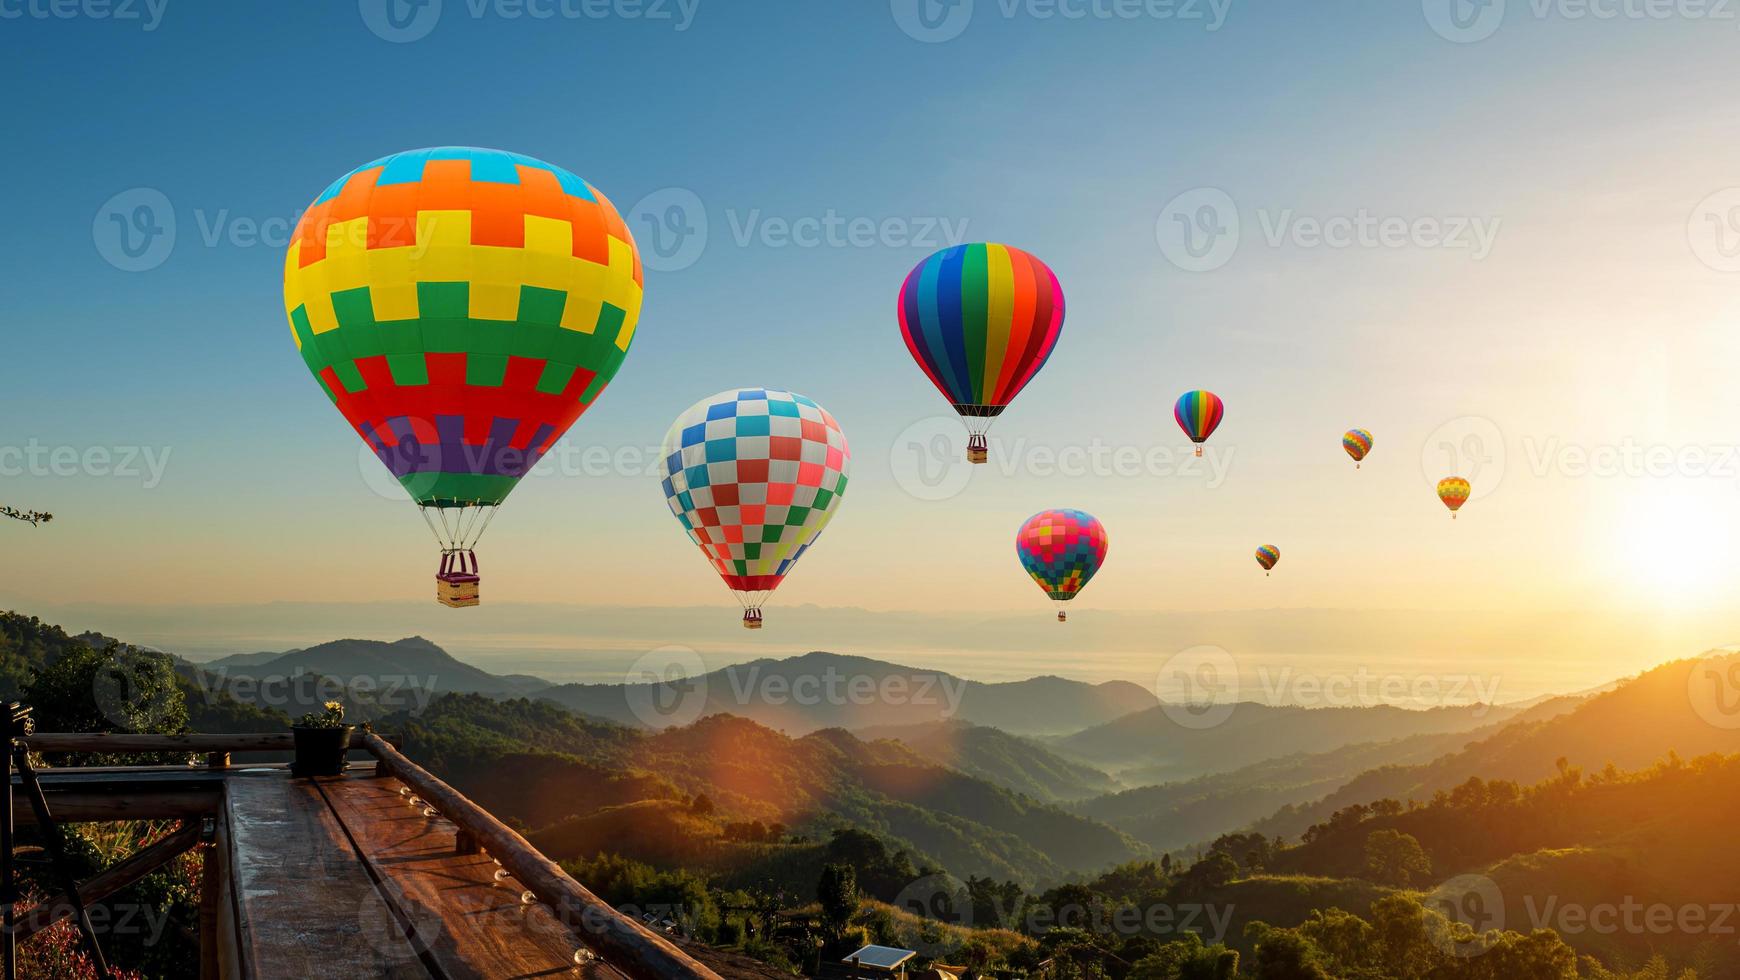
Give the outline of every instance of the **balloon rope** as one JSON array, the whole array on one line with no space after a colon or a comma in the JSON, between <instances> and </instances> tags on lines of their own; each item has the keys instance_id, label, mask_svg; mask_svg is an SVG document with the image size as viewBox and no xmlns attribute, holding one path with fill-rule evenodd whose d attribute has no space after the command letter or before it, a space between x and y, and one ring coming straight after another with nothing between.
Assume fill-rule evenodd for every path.
<instances>
[{"instance_id":1,"label":"balloon rope","mask_svg":"<svg viewBox=\"0 0 1740 980\"><path fill-rule=\"evenodd\" d=\"M442 538L440 532L436 529L434 521L430 518L428 513L429 507L425 505L419 507L419 511L437 542L438 546L443 550L447 550L446 542Z\"/></svg>"},{"instance_id":2,"label":"balloon rope","mask_svg":"<svg viewBox=\"0 0 1740 980\"><path fill-rule=\"evenodd\" d=\"M481 527L477 527L474 535L471 536L469 543L465 545L466 550L471 550L477 543L492 521L499 508L494 505L489 505L488 508L489 513L483 519L481 523Z\"/></svg>"}]
</instances>

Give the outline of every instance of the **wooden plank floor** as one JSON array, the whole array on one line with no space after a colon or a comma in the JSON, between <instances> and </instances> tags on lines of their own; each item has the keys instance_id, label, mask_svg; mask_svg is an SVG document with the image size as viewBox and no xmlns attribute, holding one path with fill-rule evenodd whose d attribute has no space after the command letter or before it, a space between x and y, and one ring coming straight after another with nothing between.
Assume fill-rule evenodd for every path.
<instances>
[{"instance_id":1,"label":"wooden plank floor","mask_svg":"<svg viewBox=\"0 0 1740 980\"><path fill-rule=\"evenodd\" d=\"M516 882L495 880L496 865L486 855L455 853L455 826L409 805L396 780L364 771L319 781L292 780L282 773L237 774L229 779L229 810L234 886L246 976L292 980L369 977L453 980L567 976L619 980L620 973L598 964L575 967L573 939L546 905L521 903Z\"/></svg>"}]
</instances>

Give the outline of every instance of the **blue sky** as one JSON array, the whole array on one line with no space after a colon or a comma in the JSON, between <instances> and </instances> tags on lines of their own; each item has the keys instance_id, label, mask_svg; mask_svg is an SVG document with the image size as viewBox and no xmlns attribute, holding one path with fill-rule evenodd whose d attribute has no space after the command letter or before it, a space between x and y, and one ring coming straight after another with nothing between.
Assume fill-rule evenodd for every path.
<instances>
[{"instance_id":1,"label":"blue sky","mask_svg":"<svg viewBox=\"0 0 1740 980\"><path fill-rule=\"evenodd\" d=\"M1599 19L1572 0L1492 3L1448 22L1448 2L1122 4L1003 0L928 7L948 39L915 39L915 3L518 3L457 0L391 11L379 3L165 4L158 9L0 0L0 75L12 99L0 297L7 383L0 390L0 447L140 452L141 477L82 462L70 476L0 460L0 497L57 511L54 526L8 533L0 600L147 603L405 600L427 592L429 542L409 504L375 493L352 436L295 356L279 303L283 240L296 214L336 175L393 150L440 144L496 145L575 170L615 201L649 258L645 312L626 366L565 442L612 460L526 481L485 541L499 601L730 605L637 462L685 405L735 384L789 386L828 405L853 440L855 478L842 513L775 600L889 609L1042 611L1009 552L1014 527L1044 506L1081 506L1107 522L1113 553L1089 600L1117 609L1613 607L1713 623L1731 611L1735 572L1720 563L1740 473L1681 458L1740 442L1728 383L1736 276L1719 235L1740 170L1731 105L1737 23L1686 3L1655 17L1613 1ZM912 470L945 408L900 345L893 301L906 270L953 236L1021 245L1054 267L1070 300L1063 338L1052 360L994 431L1017 464L941 493ZM1199 385L1227 399L1216 471L1177 474L1170 400ZM1454 526L1430 496L1438 445L1466 446L1472 433L1487 476ZM1169 237L1208 201L1239 222L1237 248L1197 268ZM144 202L175 241L132 272L113 220ZM869 243L791 244L785 223L858 220L879 228ZM1373 430L1378 448L1356 481L1337 441L1354 424ZM1122 450L1144 460L1129 472L1102 460L1063 474L1046 457ZM1631 443L1674 456L1666 470L1623 461L1591 474L1586 457L1622 458ZM1259 542L1281 545L1283 564L1266 583L1249 555ZM689 246L656 225L678 203Z\"/></svg>"}]
</instances>

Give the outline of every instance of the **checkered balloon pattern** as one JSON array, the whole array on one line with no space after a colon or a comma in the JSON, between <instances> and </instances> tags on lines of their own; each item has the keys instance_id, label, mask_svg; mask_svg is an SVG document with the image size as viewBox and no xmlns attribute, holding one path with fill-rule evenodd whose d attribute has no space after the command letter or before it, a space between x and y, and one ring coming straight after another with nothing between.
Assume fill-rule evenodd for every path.
<instances>
[{"instance_id":1,"label":"checkered balloon pattern","mask_svg":"<svg viewBox=\"0 0 1740 980\"><path fill-rule=\"evenodd\" d=\"M1090 514L1074 509L1045 510L1028 519L1018 531L1016 542L1017 554L1024 568L1044 592L1056 600L1071 600L1088 583L1103 563L1108 549L1108 537L1102 524Z\"/></svg>"},{"instance_id":2,"label":"checkered balloon pattern","mask_svg":"<svg viewBox=\"0 0 1740 980\"><path fill-rule=\"evenodd\" d=\"M328 397L420 505L440 507L498 504L600 394L626 357L642 305L642 266L629 230L608 199L569 171L523 155L488 149L445 147L398 153L366 164L332 183L309 207L292 236L284 269L284 302L297 348Z\"/></svg>"},{"instance_id":3,"label":"checkered balloon pattern","mask_svg":"<svg viewBox=\"0 0 1740 980\"><path fill-rule=\"evenodd\" d=\"M777 586L838 510L848 481L850 455L846 439L834 417L811 399L782 389L746 388L725 391L695 403L674 422L664 441L665 474L662 485L672 512L731 589L751 607Z\"/></svg>"}]
</instances>

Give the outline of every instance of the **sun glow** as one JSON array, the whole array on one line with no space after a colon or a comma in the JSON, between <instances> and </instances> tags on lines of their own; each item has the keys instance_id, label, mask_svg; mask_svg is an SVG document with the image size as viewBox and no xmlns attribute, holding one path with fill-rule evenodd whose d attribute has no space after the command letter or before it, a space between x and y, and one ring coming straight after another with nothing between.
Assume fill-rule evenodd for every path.
<instances>
[{"instance_id":1,"label":"sun glow","mask_svg":"<svg viewBox=\"0 0 1740 980\"><path fill-rule=\"evenodd\" d=\"M1735 491L1731 486L1683 481L1652 481L1624 503L1612 525L1614 553L1618 562L1618 578L1628 594L1673 607L1691 606L1712 598L1731 583L1723 543L1730 538Z\"/></svg>"}]
</instances>

